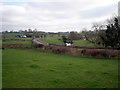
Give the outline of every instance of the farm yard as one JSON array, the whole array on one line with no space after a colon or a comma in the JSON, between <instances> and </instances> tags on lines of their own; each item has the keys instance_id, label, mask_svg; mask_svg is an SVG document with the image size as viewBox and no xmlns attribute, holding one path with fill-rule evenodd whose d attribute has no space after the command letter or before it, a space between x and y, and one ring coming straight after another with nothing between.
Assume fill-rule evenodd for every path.
<instances>
[{"instance_id":1,"label":"farm yard","mask_svg":"<svg viewBox=\"0 0 120 90\"><path fill-rule=\"evenodd\" d=\"M2 50L2 84L3 88L118 88L118 59L116 58L98 58L74 56L67 55L61 54L54 54L50 52L44 50L40 48L35 48L31 47L31 40L33 38L15 38L15 36L9 35L5 38L13 37L10 39L22 39L20 40L13 40L3 41L2 45L17 44L25 44L23 45L28 46L31 48L6 48ZM63 42L60 41L58 36L54 35L53 37L49 36L48 38L40 39L43 43L49 43L54 44L63 45ZM73 42L77 42L76 45L85 46L86 47L86 43L90 43L83 40L77 40ZM93 46L93 44L89 44L90 46L87 45L89 47ZM82 43L77 43L80 42Z\"/></svg>"}]
</instances>

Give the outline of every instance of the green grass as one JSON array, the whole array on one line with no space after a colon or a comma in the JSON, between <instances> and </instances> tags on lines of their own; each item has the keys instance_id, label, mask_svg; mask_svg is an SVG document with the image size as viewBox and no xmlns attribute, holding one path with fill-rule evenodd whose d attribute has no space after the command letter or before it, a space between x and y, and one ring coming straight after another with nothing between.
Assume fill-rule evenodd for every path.
<instances>
[{"instance_id":1,"label":"green grass","mask_svg":"<svg viewBox=\"0 0 120 90\"><path fill-rule=\"evenodd\" d=\"M19 35L25 35L22 33L3 33L2 35L4 36L3 39L32 39L30 38L18 38L14 36Z\"/></svg>"},{"instance_id":2,"label":"green grass","mask_svg":"<svg viewBox=\"0 0 120 90\"><path fill-rule=\"evenodd\" d=\"M21 35L23 34L15 33L4 33L2 34L4 37L4 39L13 39L14 37L14 40L16 35Z\"/></svg>"},{"instance_id":3,"label":"green grass","mask_svg":"<svg viewBox=\"0 0 120 90\"><path fill-rule=\"evenodd\" d=\"M15 40L12 40L2 41L1 44L23 44L27 46L31 46L31 41L30 40L33 39L31 38L18 38L14 36L19 35L24 35L20 33L3 33L3 37L4 35L5 37L1 39L23 39L21 40L25 39L26 41ZM29 40L28 42L27 40Z\"/></svg>"},{"instance_id":4,"label":"green grass","mask_svg":"<svg viewBox=\"0 0 120 90\"><path fill-rule=\"evenodd\" d=\"M49 38L41 39L40 42L44 43L55 44L60 45L64 45L64 44L61 40L57 40L60 38L51 38L53 37Z\"/></svg>"},{"instance_id":5,"label":"green grass","mask_svg":"<svg viewBox=\"0 0 120 90\"><path fill-rule=\"evenodd\" d=\"M52 44L63 45L65 44L60 40L57 40L60 38L47 38L45 39L41 39L40 42ZM80 46L93 47L95 45L87 41L83 40L73 40L73 46Z\"/></svg>"},{"instance_id":6,"label":"green grass","mask_svg":"<svg viewBox=\"0 0 120 90\"><path fill-rule=\"evenodd\" d=\"M73 45L76 46L81 46L92 47L95 45L87 41L83 40L74 40L73 43L74 41Z\"/></svg>"},{"instance_id":7,"label":"green grass","mask_svg":"<svg viewBox=\"0 0 120 90\"><path fill-rule=\"evenodd\" d=\"M118 86L118 60L116 59L105 59L89 58L85 58L69 56L61 55L57 55L49 53L43 52L39 50L29 49L30 50L24 49L26 50L14 49L6 49L1 52L3 52L2 55L3 58L2 63L2 70L3 68L2 74L3 72L2 82L3 88L117 88Z\"/></svg>"},{"instance_id":8,"label":"green grass","mask_svg":"<svg viewBox=\"0 0 120 90\"><path fill-rule=\"evenodd\" d=\"M58 36L58 35L55 35L51 36L47 36L46 38L38 40L43 43L55 44L59 45L63 45L65 44L61 41L63 40L59 40L57 39L61 39L63 38ZM85 40L73 40L73 46L83 46L90 47L94 47L94 44L91 43Z\"/></svg>"},{"instance_id":9,"label":"green grass","mask_svg":"<svg viewBox=\"0 0 120 90\"><path fill-rule=\"evenodd\" d=\"M39 40L44 43L55 44L60 45L64 45L64 43L60 40L57 39L61 39L61 35L60 37L57 35L47 35L47 37L46 38ZM74 41L73 46L81 46L92 47L95 45L87 41L81 40L74 40L73 43ZM26 39L31 40L31 38L17 38L14 36L19 35L24 35L21 33L5 33L3 34L5 37L5 39ZM25 44L30 42L24 42L20 41L22 42L18 41L6 41L8 42L3 42L3 44L13 44L20 43Z\"/></svg>"}]
</instances>

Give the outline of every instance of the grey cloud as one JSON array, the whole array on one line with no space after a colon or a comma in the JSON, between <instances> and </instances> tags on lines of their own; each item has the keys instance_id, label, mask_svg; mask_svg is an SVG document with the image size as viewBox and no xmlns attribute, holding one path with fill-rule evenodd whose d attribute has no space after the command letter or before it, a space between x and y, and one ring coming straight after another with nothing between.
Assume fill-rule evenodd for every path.
<instances>
[{"instance_id":1,"label":"grey cloud","mask_svg":"<svg viewBox=\"0 0 120 90\"><path fill-rule=\"evenodd\" d=\"M77 3L61 2L39 2L37 3L31 2L24 5L22 7L22 5L15 9L14 8L8 9L10 8L6 8L6 11L4 11L3 16L3 21L1 21L6 23L3 23L3 30L12 30L10 29L16 30L23 29L23 30L27 28L36 28L39 30L51 31L55 31L60 30L58 31L75 30L79 30L82 28L88 27L93 22L89 21L89 22L87 21L88 19L97 18L104 16L108 15L106 14L111 14L111 16L113 12L116 7L116 5L113 5L101 7L96 8L83 11L81 10L85 7L87 7L85 3L81 5L81 3ZM86 21L86 22L84 21L85 19Z\"/></svg>"},{"instance_id":2,"label":"grey cloud","mask_svg":"<svg viewBox=\"0 0 120 90\"><path fill-rule=\"evenodd\" d=\"M116 10L117 6L116 4L107 6L101 7L99 7L87 10L79 12L79 15L83 18L87 19L91 18L95 18L100 17L111 14L111 15L115 13L115 8Z\"/></svg>"},{"instance_id":3,"label":"grey cloud","mask_svg":"<svg viewBox=\"0 0 120 90\"><path fill-rule=\"evenodd\" d=\"M66 3L64 2L41 2L37 3L31 2L27 4L33 8L37 8L43 10L49 10L56 11L68 9L71 7Z\"/></svg>"}]
</instances>

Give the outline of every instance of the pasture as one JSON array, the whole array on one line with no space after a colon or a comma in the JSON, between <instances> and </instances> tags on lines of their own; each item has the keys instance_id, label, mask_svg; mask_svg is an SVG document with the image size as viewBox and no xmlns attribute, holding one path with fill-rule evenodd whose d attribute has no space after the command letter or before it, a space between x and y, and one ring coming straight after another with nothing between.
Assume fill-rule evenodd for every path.
<instances>
[{"instance_id":1,"label":"pasture","mask_svg":"<svg viewBox=\"0 0 120 90\"><path fill-rule=\"evenodd\" d=\"M15 36L17 35L26 35L22 33L4 33L1 35L3 35L2 39L32 39L30 38L19 38Z\"/></svg>"},{"instance_id":2,"label":"pasture","mask_svg":"<svg viewBox=\"0 0 120 90\"><path fill-rule=\"evenodd\" d=\"M116 59L105 59L95 58L79 57L64 55L59 55L53 54L49 52L44 51L38 48L39 49L15 49L5 48L2 52L2 87L5 88L117 88L118 86L118 60ZM22 44L30 47L31 45L31 38L18 38L14 36L18 34L12 34L8 33L10 34L4 34L6 35L4 39L21 39L21 40L13 40L3 41L2 44ZM46 38L40 39L41 42L46 43L54 44L63 45L63 41L58 40L62 38L56 35L51 35L53 36L48 35ZM84 46L91 47L95 45L83 40L75 40L73 46ZM27 40L25 41L21 41L23 40L22 39Z\"/></svg>"},{"instance_id":3,"label":"pasture","mask_svg":"<svg viewBox=\"0 0 120 90\"><path fill-rule=\"evenodd\" d=\"M2 82L3 88L118 88L118 60L116 59L108 59L90 58L85 58L63 55L57 55L45 52L38 49L9 49L5 48L2 52Z\"/></svg>"},{"instance_id":4,"label":"pasture","mask_svg":"<svg viewBox=\"0 0 120 90\"><path fill-rule=\"evenodd\" d=\"M3 39L2 42L3 46L5 43L6 45L15 44L21 44L28 47L31 47L31 39L33 38L19 38L14 36L18 35L22 35L24 34L16 33L4 33L3 36L5 38L1 38Z\"/></svg>"},{"instance_id":5,"label":"pasture","mask_svg":"<svg viewBox=\"0 0 120 90\"><path fill-rule=\"evenodd\" d=\"M39 41L43 43L55 44L60 45L64 45L63 41L58 39L62 39L62 36L61 38L62 35L58 36L60 35L53 35L55 34L50 35L48 33L46 37L41 39L40 37ZM81 46L90 47L94 47L94 44L91 43L85 40L73 40L73 46ZM33 38L18 38L14 36L19 35L25 35L21 33L3 33L3 37L5 37L2 39L21 39L30 40ZM8 41L4 42L1 43L5 44L28 44L26 45L30 44L30 41L24 41L26 42L20 41Z\"/></svg>"},{"instance_id":6,"label":"pasture","mask_svg":"<svg viewBox=\"0 0 120 90\"><path fill-rule=\"evenodd\" d=\"M52 37L49 36L43 39L38 40L43 43L55 44L60 45L64 45L63 41L59 39L63 39L57 35L53 35ZM94 47L94 44L91 43L85 40L73 40L73 45L71 46L81 46L90 47Z\"/></svg>"}]
</instances>

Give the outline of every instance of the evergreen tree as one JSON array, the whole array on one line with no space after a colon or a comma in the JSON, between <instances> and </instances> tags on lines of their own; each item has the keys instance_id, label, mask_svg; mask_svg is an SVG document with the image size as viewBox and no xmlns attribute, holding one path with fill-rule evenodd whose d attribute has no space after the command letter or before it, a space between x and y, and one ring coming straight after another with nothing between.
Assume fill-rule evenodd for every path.
<instances>
[{"instance_id":1,"label":"evergreen tree","mask_svg":"<svg viewBox=\"0 0 120 90\"><path fill-rule=\"evenodd\" d=\"M114 18L114 24L107 25L107 29L105 33L105 37L101 36L102 42L105 47L111 47L116 49L120 49L120 28L118 22L118 18Z\"/></svg>"},{"instance_id":2,"label":"evergreen tree","mask_svg":"<svg viewBox=\"0 0 120 90\"><path fill-rule=\"evenodd\" d=\"M62 36L62 40L64 43L65 46L66 44L65 43L67 42L67 38L64 36Z\"/></svg>"}]
</instances>

